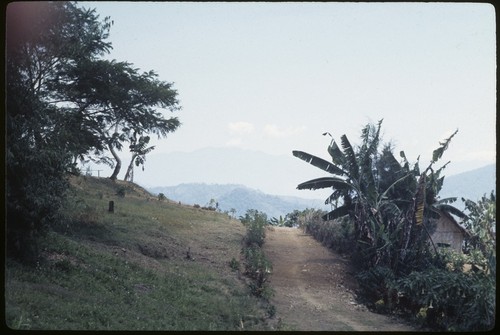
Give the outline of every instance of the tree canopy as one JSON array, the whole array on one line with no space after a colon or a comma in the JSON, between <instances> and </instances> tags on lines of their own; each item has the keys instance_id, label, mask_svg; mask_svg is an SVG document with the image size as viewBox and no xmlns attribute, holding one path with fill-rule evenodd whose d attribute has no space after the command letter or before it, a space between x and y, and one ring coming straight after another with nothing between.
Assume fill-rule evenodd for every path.
<instances>
[{"instance_id":1,"label":"tree canopy","mask_svg":"<svg viewBox=\"0 0 500 335\"><path fill-rule=\"evenodd\" d=\"M77 160L89 159L115 166L111 179L116 179L122 164L117 153L127 142L132 152L137 154L135 161L143 165L147 153L151 151L141 147L149 138L150 134L164 137L178 128L181 124L177 117L165 118L165 112L173 112L180 109L176 91L171 83L162 81L154 71L141 72L129 62L103 59L112 49L111 43L107 41L112 23L108 16L101 21L95 10L80 7L74 2L13 2L7 7L6 24L6 140L7 204L9 244L7 249L19 256L37 253L31 246L35 243L30 236L55 219L67 186L65 178L67 173L76 171Z\"/></svg>"}]
</instances>

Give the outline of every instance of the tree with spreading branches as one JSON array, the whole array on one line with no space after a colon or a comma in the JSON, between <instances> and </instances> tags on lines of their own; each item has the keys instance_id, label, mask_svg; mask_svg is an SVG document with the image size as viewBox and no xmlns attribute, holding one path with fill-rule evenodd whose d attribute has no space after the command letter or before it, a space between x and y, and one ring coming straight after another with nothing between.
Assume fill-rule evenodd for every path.
<instances>
[{"instance_id":1,"label":"tree with spreading branches","mask_svg":"<svg viewBox=\"0 0 500 335\"><path fill-rule=\"evenodd\" d=\"M13 2L6 9L6 24L6 167L7 251L9 255L34 262L37 254L36 236L56 220L68 186L67 177L69 173L76 173L78 160L90 159L111 164L115 167L110 179L116 179L121 167L121 162L117 153L127 142L136 155L135 162L143 165L145 157L152 149L141 148L150 134L164 137L178 128L181 122L175 117L166 118L165 111L175 112L180 109L174 84L159 80L158 75L153 71L141 73L129 63L103 59L113 47L107 40L112 23L109 17L100 20L95 10L80 7L74 2ZM115 159L106 156L108 151ZM134 135L138 142L134 143Z\"/></svg>"}]
</instances>

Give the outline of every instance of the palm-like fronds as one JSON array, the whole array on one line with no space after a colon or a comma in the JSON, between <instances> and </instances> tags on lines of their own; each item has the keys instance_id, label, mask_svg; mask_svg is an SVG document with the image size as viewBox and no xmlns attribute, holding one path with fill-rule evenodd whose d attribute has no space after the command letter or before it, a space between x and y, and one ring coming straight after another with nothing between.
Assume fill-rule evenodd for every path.
<instances>
[{"instance_id":1,"label":"palm-like fronds","mask_svg":"<svg viewBox=\"0 0 500 335\"><path fill-rule=\"evenodd\" d=\"M345 180L340 178L334 177L323 177L307 181L298 185L296 189L313 189L313 190L332 187L339 190L347 190L352 189L353 186Z\"/></svg>"},{"instance_id":2,"label":"palm-like fronds","mask_svg":"<svg viewBox=\"0 0 500 335\"><path fill-rule=\"evenodd\" d=\"M358 181L359 179L359 169L357 160L355 152L346 135L342 135L341 138L341 143L342 147L344 150L344 156L346 160L347 170L349 174L351 179L354 181Z\"/></svg>"},{"instance_id":3,"label":"palm-like fronds","mask_svg":"<svg viewBox=\"0 0 500 335\"><path fill-rule=\"evenodd\" d=\"M462 211L455 207L447 203L444 203L440 202L433 205L433 207L434 207L440 211L443 212L447 213L452 214L460 218L464 218L467 216Z\"/></svg>"},{"instance_id":4,"label":"palm-like fronds","mask_svg":"<svg viewBox=\"0 0 500 335\"><path fill-rule=\"evenodd\" d=\"M312 165L317 167L325 171L336 175L340 175L341 176L345 174L345 173L342 169L335 165L323 159L313 155L307 153L302 151L292 151L292 154L296 157L301 159L307 162Z\"/></svg>"},{"instance_id":5,"label":"palm-like fronds","mask_svg":"<svg viewBox=\"0 0 500 335\"><path fill-rule=\"evenodd\" d=\"M352 205L344 205L339 207L338 207L328 213L322 217L325 221L327 221L334 220L347 215L351 212L352 212Z\"/></svg>"},{"instance_id":6,"label":"palm-like fronds","mask_svg":"<svg viewBox=\"0 0 500 335\"><path fill-rule=\"evenodd\" d=\"M434 150L433 152L432 161L430 162L434 163L438 161L442 156L445 150L447 149L450 142L453 137L457 134L458 130L458 128L453 134L442 142L440 142L440 147Z\"/></svg>"},{"instance_id":7,"label":"palm-like fronds","mask_svg":"<svg viewBox=\"0 0 500 335\"><path fill-rule=\"evenodd\" d=\"M345 161L344 154L340 149L334 140L333 139L327 150L331 157L333 163L339 166L343 166L345 165Z\"/></svg>"},{"instance_id":8,"label":"palm-like fronds","mask_svg":"<svg viewBox=\"0 0 500 335\"><path fill-rule=\"evenodd\" d=\"M333 139L328 147L328 152L331 157L331 162L301 151L292 151L295 156L325 171L330 172L334 176L313 179L298 185L297 189L309 189L332 188L333 192L324 202L335 206L333 210L323 216L323 220L333 220L349 215L354 227L355 239L362 243L365 257L370 265L382 263L395 268L408 261L408 256L422 253L430 236L425 224L429 218L435 218L443 212L463 217L463 213L449 204L453 199L436 200L445 178L440 175L447 163L435 172L432 167L442 156L454 134L443 142L440 142L440 147L433 152L433 158L428 167L421 174L418 161L411 166L404 152L400 151L401 163L393 156L391 144L385 144L382 150L379 149L380 135L382 119L376 126L368 125L362 129L360 146L354 147L345 134L340 137L341 148Z\"/></svg>"}]
</instances>

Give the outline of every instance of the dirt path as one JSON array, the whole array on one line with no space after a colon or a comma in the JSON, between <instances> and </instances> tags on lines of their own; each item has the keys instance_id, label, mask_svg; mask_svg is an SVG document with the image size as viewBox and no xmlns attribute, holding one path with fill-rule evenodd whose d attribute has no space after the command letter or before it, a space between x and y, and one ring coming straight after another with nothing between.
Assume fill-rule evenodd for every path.
<instances>
[{"instance_id":1,"label":"dirt path","mask_svg":"<svg viewBox=\"0 0 500 335\"><path fill-rule=\"evenodd\" d=\"M276 314L286 326L298 331L415 331L415 329L385 316L373 313L355 302L353 291L356 287L354 278L348 274L348 262L340 256L328 250L310 236L303 233L300 229L279 227L268 230L264 247L264 251L273 264L273 273L270 279L270 284L275 292L271 302L276 308Z\"/></svg>"}]
</instances>

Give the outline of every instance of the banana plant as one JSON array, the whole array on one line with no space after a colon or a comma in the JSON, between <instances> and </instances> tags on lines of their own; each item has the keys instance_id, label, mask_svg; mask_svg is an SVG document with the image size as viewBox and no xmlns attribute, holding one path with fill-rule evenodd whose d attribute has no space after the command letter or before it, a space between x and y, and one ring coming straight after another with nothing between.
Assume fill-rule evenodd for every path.
<instances>
[{"instance_id":1,"label":"banana plant","mask_svg":"<svg viewBox=\"0 0 500 335\"><path fill-rule=\"evenodd\" d=\"M443 211L463 217L463 213L449 204L455 199L453 198L438 200L437 196L443 184L444 177L439 176L448 163L434 172L433 166L442 156L455 132L451 137L440 143L440 147L434 151L430 165L421 174L417 162L411 167L404 152L400 151L401 163L394 157L391 146L386 144L379 152L381 119L376 126L368 124L362 130L360 147L353 147L346 135L341 136L340 148L330 133L324 133L332 138L327 150L331 157L331 161L300 151L293 151L294 156L320 169L332 174L332 176L313 179L297 185L297 189L314 189L331 188L334 192L324 201L334 207L330 212L323 216L323 220L332 220L348 215L354 224L355 238L365 246L370 255L378 255L371 261L378 264L385 256L385 261L395 266L406 258L407 252L416 243L423 247L423 229L430 235L423 222Z\"/></svg>"},{"instance_id":2,"label":"banana plant","mask_svg":"<svg viewBox=\"0 0 500 335\"><path fill-rule=\"evenodd\" d=\"M366 221L374 212L378 212L380 206L387 197L389 192L394 190L398 184L403 182L412 175L412 171L400 172L404 170L400 165L389 150L383 151L383 158L392 164L392 168L399 174L385 175L383 181L386 189L380 190L381 179L377 166L381 159L378 150L380 139L380 132L382 121L381 119L376 126L369 124L363 128L361 138L363 143L357 148L353 147L346 135L341 135L341 148L335 141L330 133L323 133L332 137L328 150L331 157L331 162L310 154L300 151L293 151L293 155L327 172L332 173L332 177L323 177L307 181L298 185L297 189L311 189L332 188L333 192L325 201L326 204L335 204L341 202L341 206L337 206L323 217L326 220L332 220L349 214L356 224L355 229L360 233L366 226ZM370 228L366 232L370 236Z\"/></svg>"},{"instance_id":3,"label":"banana plant","mask_svg":"<svg viewBox=\"0 0 500 335\"><path fill-rule=\"evenodd\" d=\"M131 142L129 148L132 154L132 157L124 178L125 181L133 181L133 172L134 164L138 166L142 165L142 169L144 170L144 164L146 159L145 155L149 153L154 150L155 146L148 146L150 140L150 136L141 136L137 139L137 135L134 131L134 133L130 140Z\"/></svg>"}]
</instances>

